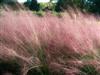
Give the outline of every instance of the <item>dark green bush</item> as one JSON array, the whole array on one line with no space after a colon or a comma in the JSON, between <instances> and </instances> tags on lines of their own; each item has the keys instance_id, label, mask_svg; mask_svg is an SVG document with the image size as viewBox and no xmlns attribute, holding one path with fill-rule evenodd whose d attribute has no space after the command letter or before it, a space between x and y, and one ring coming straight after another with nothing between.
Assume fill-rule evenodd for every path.
<instances>
[{"instance_id":1,"label":"dark green bush","mask_svg":"<svg viewBox=\"0 0 100 75\"><path fill-rule=\"evenodd\" d=\"M80 70L80 75L100 75L100 74L95 68L93 65L84 65Z\"/></svg>"},{"instance_id":2,"label":"dark green bush","mask_svg":"<svg viewBox=\"0 0 100 75\"><path fill-rule=\"evenodd\" d=\"M50 73L47 67L43 66L41 67L34 68L28 71L27 75L50 75Z\"/></svg>"},{"instance_id":3,"label":"dark green bush","mask_svg":"<svg viewBox=\"0 0 100 75\"><path fill-rule=\"evenodd\" d=\"M8 62L4 61L0 61L0 75L2 75L4 73L8 72L13 74L14 75L21 75L21 65L20 65L15 61L6 61Z\"/></svg>"},{"instance_id":4,"label":"dark green bush","mask_svg":"<svg viewBox=\"0 0 100 75\"><path fill-rule=\"evenodd\" d=\"M25 7L27 7L31 10L38 11L40 10L40 4L36 1L38 0L30 0L32 1L28 1L24 3Z\"/></svg>"}]
</instances>

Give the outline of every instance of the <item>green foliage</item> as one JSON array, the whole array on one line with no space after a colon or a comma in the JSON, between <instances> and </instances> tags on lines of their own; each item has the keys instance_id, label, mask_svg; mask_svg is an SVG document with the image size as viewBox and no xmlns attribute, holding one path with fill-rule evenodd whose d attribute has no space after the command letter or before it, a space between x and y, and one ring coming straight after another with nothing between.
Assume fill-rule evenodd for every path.
<instances>
[{"instance_id":1,"label":"green foliage","mask_svg":"<svg viewBox=\"0 0 100 75\"><path fill-rule=\"evenodd\" d=\"M100 75L100 73L98 73L93 65L84 65L80 70L80 75Z\"/></svg>"},{"instance_id":2,"label":"green foliage","mask_svg":"<svg viewBox=\"0 0 100 75\"><path fill-rule=\"evenodd\" d=\"M38 11L39 11L40 7L40 6L37 1L38 0L32 0L30 1L26 0L28 1L23 4L31 10Z\"/></svg>"},{"instance_id":3,"label":"green foliage","mask_svg":"<svg viewBox=\"0 0 100 75\"><path fill-rule=\"evenodd\" d=\"M86 3L85 9L86 7L87 11L92 12L98 14L100 14L100 0L88 0Z\"/></svg>"},{"instance_id":4,"label":"green foliage","mask_svg":"<svg viewBox=\"0 0 100 75\"><path fill-rule=\"evenodd\" d=\"M58 0L56 7L56 9L54 10L58 11L62 11L68 9L70 7L75 9L76 7L79 8L83 9L85 0Z\"/></svg>"},{"instance_id":5,"label":"green foliage","mask_svg":"<svg viewBox=\"0 0 100 75\"><path fill-rule=\"evenodd\" d=\"M56 3L52 3L52 0L50 0L50 2L48 4L48 8L53 11L55 10Z\"/></svg>"},{"instance_id":6,"label":"green foliage","mask_svg":"<svg viewBox=\"0 0 100 75\"><path fill-rule=\"evenodd\" d=\"M82 57L81 55L80 60L84 61L88 61L96 59L95 58L95 56L93 55L88 54L83 56Z\"/></svg>"},{"instance_id":7,"label":"green foliage","mask_svg":"<svg viewBox=\"0 0 100 75\"><path fill-rule=\"evenodd\" d=\"M40 3L40 10L46 11L44 10L50 10L54 11L55 9L56 3L52 3L50 2L48 3Z\"/></svg>"},{"instance_id":8,"label":"green foliage","mask_svg":"<svg viewBox=\"0 0 100 75\"><path fill-rule=\"evenodd\" d=\"M50 75L49 70L45 67L44 66L40 67L34 68L28 71L27 75Z\"/></svg>"},{"instance_id":9,"label":"green foliage","mask_svg":"<svg viewBox=\"0 0 100 75\"><path fill-rule=\"evenodd\" d=\"M41 10L36 12L35 13L35 14L41 17L43 17L45 14L45 12Z\"/></svg>"},{"instance_id":10,"label":"green foliage","mask_svg":"<svg viewBox=\"0 0 100 75\"><path fill-rule=\"evenodd\" d=\"M56 11L60 11L64 10L68 8L68 5L72 5L71 2L71 0L59 0L57 3L56 7Z\"/></svg>"},{"instance_id":11,"label":"green foliage","mask_svg":"<svg viewBox=\"0 0 100 75\"><path fill-rule=\"evenodd\" d=\"M44 10L47 6L48 8L48 3L40 3L40 10Z\"/></svg>"},{"instance_id":12,"label":"green foliage","mask_svg":"<svg viewBox=\"0 0 100 75\"><path fill-rule=\"evenodd\" d=\"M44 49L41 48L38 53L38 56L41 62L42 67L39 67L39 69L40 75L49 75L50 74L47 63L46 59L46 55L45 54Z\"/></svg>"},{"instance_id":13,"label":"green foliage","mask_svg":"<svg viewBox=\"0 0 100 75\"><path fill-rule=\"evenodd\" d=\"M2 75L3 72L10 72L14 75L20 75L21 73L21 65L18 64L18 61L12 60L14 61L6 61L0 60L0 74Z\"/></svg>"},{"instance_id":14,"label":"green foliage","mask_svg":"<svg viewBox=\"0 0 100 75\"><path fill-rule=\"evenodd\" d=\"M31 10L36 10L37 12L40 8L39 3L38 5L37 0L32 0L29 7Z\"/></svg>"},{"instance_id":15,"label":"green foliage","mask_svg":"<svg viewBox=\"0 0 100 75\"><path fill-rule=\"evenodd\" d=\"M52 11L52 13L53 15L58 17L62 17L63 14L60 12L59 13L55 11Z\"/></svg>"},{"instance_id":16,"label":"green foliage","mask_svg":"<svg viewBox=\"0 0 100 75\"><path fill-rule=\"evenodd\" d=\"M1 4L2 0L0 0L0 2Z\"/></svg>"},{"instance_id":17,"label":"green foliage","mask_svg":"<svg viewBox=\"0 0 100 75\"><path fill-rule=\"evenodd\" d=\"M30 70L29 70L27 74L28 75L43 75L43 74L40 69L41 68L34 68Z\"/></svg>"},{"instance_id":18,"label":"green foliage","mask_svg":"<svg viewBox=\"0 0 100 75\"><path fill-rule=\"evenodd\" d=\"M80 10L84 10L85 9L87 11L92 12L98 14L100 14L100 0L59 0L56 7L56 11L62 11L68 9L70 7L76 9L74 8L79 8Z\"/></svg>"}]
</instances>

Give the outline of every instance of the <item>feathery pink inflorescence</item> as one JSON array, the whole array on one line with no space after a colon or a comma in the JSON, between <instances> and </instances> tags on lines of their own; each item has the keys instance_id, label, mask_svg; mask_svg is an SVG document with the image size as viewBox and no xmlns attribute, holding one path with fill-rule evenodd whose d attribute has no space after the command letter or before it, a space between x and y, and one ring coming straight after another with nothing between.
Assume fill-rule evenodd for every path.
<instances>
[{"instance_id":1,"label":"feathery pink inflorescence","mask_svg":"<svg viewBox=\"0 0 100 75\"><path fill-rule=\"evenodd\" d=\"M8 11L2 11L2 15L0 15L0 58L3 58L3 56L7 56L4 58L9 59L7 58L11 56L14 57L22 56L20 57L18 57L24 60L23 57L24 58L26 58L25 60L29 60L27 59L33 56L37 58L38 58L38 51L41 49L43 49L45 53L46 57L47 64L49 65L51 69L54 69L59 72L60 69L62 69L65 71L65 75L76 75L72 73L77 73L78 69L77 69L74 67L69 69L67 68L68 64L67 63L71 64L72 66L84 64L82 63L84 62L78 59L81 56L88 55L86 54L91 54L94 56L98 56L99 49L100 43L100 22L94 17L87 14L78 13L76 14L72 12L72 16L69 15L69 13L65 12L61 18L48 14L42 17L37 17L39 16L34 15L30 12L22 11L18 12Z\"/></svg>"}]
</instances>

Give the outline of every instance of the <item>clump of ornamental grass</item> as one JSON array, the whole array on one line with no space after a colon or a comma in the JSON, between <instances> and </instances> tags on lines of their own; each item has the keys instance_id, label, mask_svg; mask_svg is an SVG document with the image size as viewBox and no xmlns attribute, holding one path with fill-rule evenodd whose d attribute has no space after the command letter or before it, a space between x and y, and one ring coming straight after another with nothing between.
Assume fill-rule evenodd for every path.
<instances>
[{"instance_id":1,"label":"clump of ornamental grass","mask_svg":"<svg viewBox=\"0 0 100 75\"><path fill-rule=\"evenodd\" d=\"M9 61L16 60L18 64L20 64L22 65L21 70L21 75L32 75L29 73L40 75L76 75L80 74L80 71L84 71L84 65L88 63L95 67L98 73L99 65L97 69L95 66L97 66L99 64L100 50L99 52L100 40L100 30L99 21L92 15L91 15L84 13L84 14L80 12L74 13L72 10L71 13L65 12L67 13L63 13L62 17L59 18L59 17L51 15L52 14L47 14L42 17L38 17L37 15L32 14L32 12L28 11L17 11L19 12L13 11L2 11L0 17L0 59L2 59L2 61ZM93 63L95 60L95 64Z\"/></svg>"}]
</instances>

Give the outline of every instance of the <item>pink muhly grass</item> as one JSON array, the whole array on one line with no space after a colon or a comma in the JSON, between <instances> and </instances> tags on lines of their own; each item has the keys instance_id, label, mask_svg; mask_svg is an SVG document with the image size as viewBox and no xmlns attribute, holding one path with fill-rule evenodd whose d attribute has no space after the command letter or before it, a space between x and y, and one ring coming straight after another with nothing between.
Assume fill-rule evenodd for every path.
<instances>
[{"instance_id":1,"label":"pink muhly grass","mask_svg":"<svg viewBox=\"0 0 100 75\"><path fill-rule=\"evenodd\" d=\"M100 28L99 24L100 24L94 17L89 15L80 13L76 14L72 12L72 18L67 12L63 14L62 18L59 18L55 16L49 15L48 14L42 17L37 17L39 16L34 15L30 12L22 11L17 12L9 11L8 12L2 11L2 15L0 17L0 57L2 60L4 56L6 60L7 59L10 57L15 58L19 58L23 61L28 62L28 65L32 64L34 67L35 65L39 65L44 61L39 61L38 52L42 49L45 53L45 58L42 59L46 59L46 63L52 71L56 71L59 72L59 70L63 70L65 75L74 75L79 72L78 68L76 68L80 66L85 63L84 62L82 59L79 59L83 56L88 55L88 54L93 56L95 58L92 60L98 60L99 55L100 37ZM34 62L35 64L34 66L33 64Z\"/></svg>"}]
</instances>

